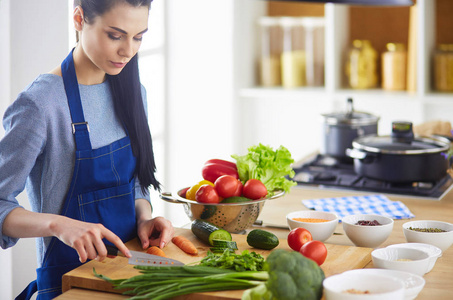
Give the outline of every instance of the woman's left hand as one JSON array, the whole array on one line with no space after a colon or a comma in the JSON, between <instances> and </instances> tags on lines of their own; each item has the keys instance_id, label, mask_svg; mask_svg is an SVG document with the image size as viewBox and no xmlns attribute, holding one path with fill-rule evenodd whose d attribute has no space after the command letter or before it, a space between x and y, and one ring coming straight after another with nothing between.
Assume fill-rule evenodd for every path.
<instances>
[{"instance_id":1,"label":"woman's left hand","mask_svg":"<svg viewBox=\"0 0 453 300\"><path fill-rule=\"evenodd\" d=\"M141 242L143 249L145 249L151 246L157 246L162 249L171 240L174 235L174 229L170 221L162 217L157 217L152 219L146 220L142 220L137 222L137 230L138 236Z\"/></svg>"}]
</instances>

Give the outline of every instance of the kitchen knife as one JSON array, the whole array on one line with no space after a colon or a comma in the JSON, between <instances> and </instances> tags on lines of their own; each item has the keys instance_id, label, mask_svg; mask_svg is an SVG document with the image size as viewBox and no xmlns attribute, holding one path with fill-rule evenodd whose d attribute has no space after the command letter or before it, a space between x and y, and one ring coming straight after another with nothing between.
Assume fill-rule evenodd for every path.
<instances>
[{"instance_id":1,"label":"kitchen knife","mask_svg":"<svg viewBox=\"0 0 453 300\"><path fill-rule=\"evenodd\" d=\"M272 224L264 223L263 220L256 220L253 225L258 226L271 228L282 229L289 229L288 225L284 225Z\"/></svg>"},{"instance_id":2,"label":"kitchen knife","mask_svg":"<svg viewBox=\"0 0 453 300\"><path fill-rule=\"evenodd\" d=\"M130 252L132 256L128 261L128 263L133 265L152 266L183 266L185 263L173 259L150 254L137 251L131 251ZM114 246L110 245L106 245L108 256L125 256Z\"/></svg>"}]
</instances>

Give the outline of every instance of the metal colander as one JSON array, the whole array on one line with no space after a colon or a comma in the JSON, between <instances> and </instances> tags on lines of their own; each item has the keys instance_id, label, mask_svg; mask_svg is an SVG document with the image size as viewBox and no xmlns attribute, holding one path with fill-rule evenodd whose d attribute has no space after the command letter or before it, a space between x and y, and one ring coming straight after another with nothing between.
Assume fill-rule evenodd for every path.
<instances>
[{"instance_id":1,"label":"metal colander","mask_svg":"<svg viewBox=\"0 0 453 300\"><path fill-rule=\"evenodd\" d=\"M277 191L270 197L259 200L237 203L221 203L217 204L199 203L180 196L185 189L181 189L172 195L171 193L161 193L160 198L168 202L173 203L183 204L186 213L190 220L200 219L206 221L224 229L231 233L239 233L251 227L258 217L264 205L265 201L278 198L284 195L284 191Z\"/></svg>"}]
</instances>

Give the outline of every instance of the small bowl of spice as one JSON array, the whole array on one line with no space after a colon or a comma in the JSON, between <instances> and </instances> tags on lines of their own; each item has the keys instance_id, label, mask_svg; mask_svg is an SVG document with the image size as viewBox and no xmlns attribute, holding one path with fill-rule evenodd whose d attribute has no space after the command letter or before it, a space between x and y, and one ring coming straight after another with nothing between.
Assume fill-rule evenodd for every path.
<instances>
[{"instance_id":1,"label":"small bowl of spice","mask_svg":"<svg viewBox=\"0 0 453 300\"><path fill-rule=\"evenodd\" d=\"M385 216L373 214L357 214L343 217L342 221L344 230L349 239L353 242L355 246L362 247L376 248L384 242L389 236L392 231L394 223L393 219Z\"/></svg>"},{"instance_id":2,"label":"small bowl of spice","mask_svg":"<svg viewBox=\"0 0 453 300\"><path fill-rule=\"evenodd\" d=\"M326 300L386 300L390 299L394 300L399 299L404 299L404 285L403 281L395 277L376 274L358 274L345 272L343 273L327 277L323 282L324 294Z\"/></svg>"},{"instance_id":3,"label":"small bowl of spice","mask_svg":"<svg viewBox=\"0 0 453 300\"><path fill-rule=\"evenodd\" d=\"M430 263L427 272L430 272L434 266L437 260L442 254L442 253L441 249L433 245L424 243L399 243L401 244L396 244L388 246L388 248L397 247L413 248L418 249L424 251L429 255L430 259Z\"/></svg>"},{"instance_id":4,"label":"small bowl of spice","mask_svg":"<svg viewBox=\"0 0 453 300\"><path fill-rule=\"evenodd\" d=\"M411 273L421 276L428 272L430 262L430 258L427 252L417 249L413 248L395 247L388 247L374 250L371 254L374 267L388 269L410 272Z\"/></svg>"},{"instance_id":5,"label":"small bowl of spice","mask_svg":"<svg viewBox=\"0 0 453 300\"><path fill-rule=\"evenodd\" d=\"M323 242L333 235L334 232L338 223L338 217L335 213L307 210L302 211L298 211L290 213L286 216L288 226L292 230L296 228L301 227L307 229L311 234L314 240L322 241Z\"/></svg>"},{"instance_id":6,"label":"small bowl of spice","mask_svg":"<svg viewBox=\"0 0 453 300\"><path fill-rule=\"evenodd\" d=\"M428 244L433 245L441 249L442 252L449 248L453 243L453 224L446 222L430 220L421 220L417 221L413 221L407 222L402 225L403 228L403 232L407 242L412 243L424 243Z\"/></svg>"}]
</instances>

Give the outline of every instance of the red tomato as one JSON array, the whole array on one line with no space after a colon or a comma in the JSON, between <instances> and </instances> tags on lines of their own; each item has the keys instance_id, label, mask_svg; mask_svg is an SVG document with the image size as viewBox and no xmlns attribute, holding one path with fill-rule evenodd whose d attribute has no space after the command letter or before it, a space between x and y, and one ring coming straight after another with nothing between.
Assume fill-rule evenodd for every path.
<instances>
[{"instance_id":1,"label":"red tomato","mask_svg":"<svg viewBox=\"0 0 453 300\"><path fill-rule=\"evenodd\" d=\"M226 198L234 196L235 193L238 187L239 181L235 177L228 175L222 175L214 182L215 188L217 192L220 197Z\"/></svg>"},{"instance_id":2,"label":"red tomato","mask_svg":"<svg viewBox=\"0 0 453 300\"><path fill-rule=\"evenodd\" d=\"M222 200L217 193L214 186L213 186L207 184L200 186L200 187L197 191L195 197L196 201L202 203L218 203Z\"/></svg>"},{"instance_id":3,"label":"red tomato","mask_svg":"<svg viewBox=\"0 0 453 300\"><path fill-rule=\"evenodd\" d=\"M202 175L203 179L213 182L219 177L223 175L229 175L235 177L237 180L239 177L236 166L233 168L229 166L223 165L225 164L207 163L209 164L205 164L202 168Z\"/></svg>"},{"instance_id":4,"label":"red tomato","mask_svg":"<svg viewBox=\"0 0 453 300\"><path fill-rule=\"evenodd\" d=\"M287 240L289 247L295 251L300 251L301 247L306 243L313 240L311 233L306 229L304 228L299 227L292 230L289 232Z\"/></svg>"},{"instance_id":5,"label":"red tomato","mask_svg":"<svg viewBox=\"0 0 453 300\"><path fill-rule=\"evenodd\" d=\"M238 185L236 190L234 194L232 195L234 196L238 196L236 197L242 196L243 190L243 185L241 181L239 179L238 181Z\"/></svg>"},{"instance_id":6,"label":"red tomato","mask_svg":"<svg viewBox=\"0 0 453 300\"><path fill-rule=\"evenodd\" d=\"M182 189L179 194L180 197L185 198L186 198L186 194L189 189L189 187Z\"/></svg>"},{"instance_id":7,"label":"red tomato","mask_svg":"<svg viewBox=\"0 0 453 300\"><path fill-rule=\"evenodd\" d=\"M320 241L314 240L306 243L301 247L299 252L306 257L311 259L313 260L320 266L323 264L326 259L327 255L327 249L324 243Z\"/></svg>"},{"instance_id":8,"label":"red tomato","mask_svg":"<svg viewBox=\"0 0 453 300\"><path fill-rule=\"evenodd\" d=\"M268 192L266 187L265 186L260 180L256 179L250 179L244 184L243 191L243 196L250 199L255 200L260 199L266 196Z\"/></svg>"}]
</instances>

